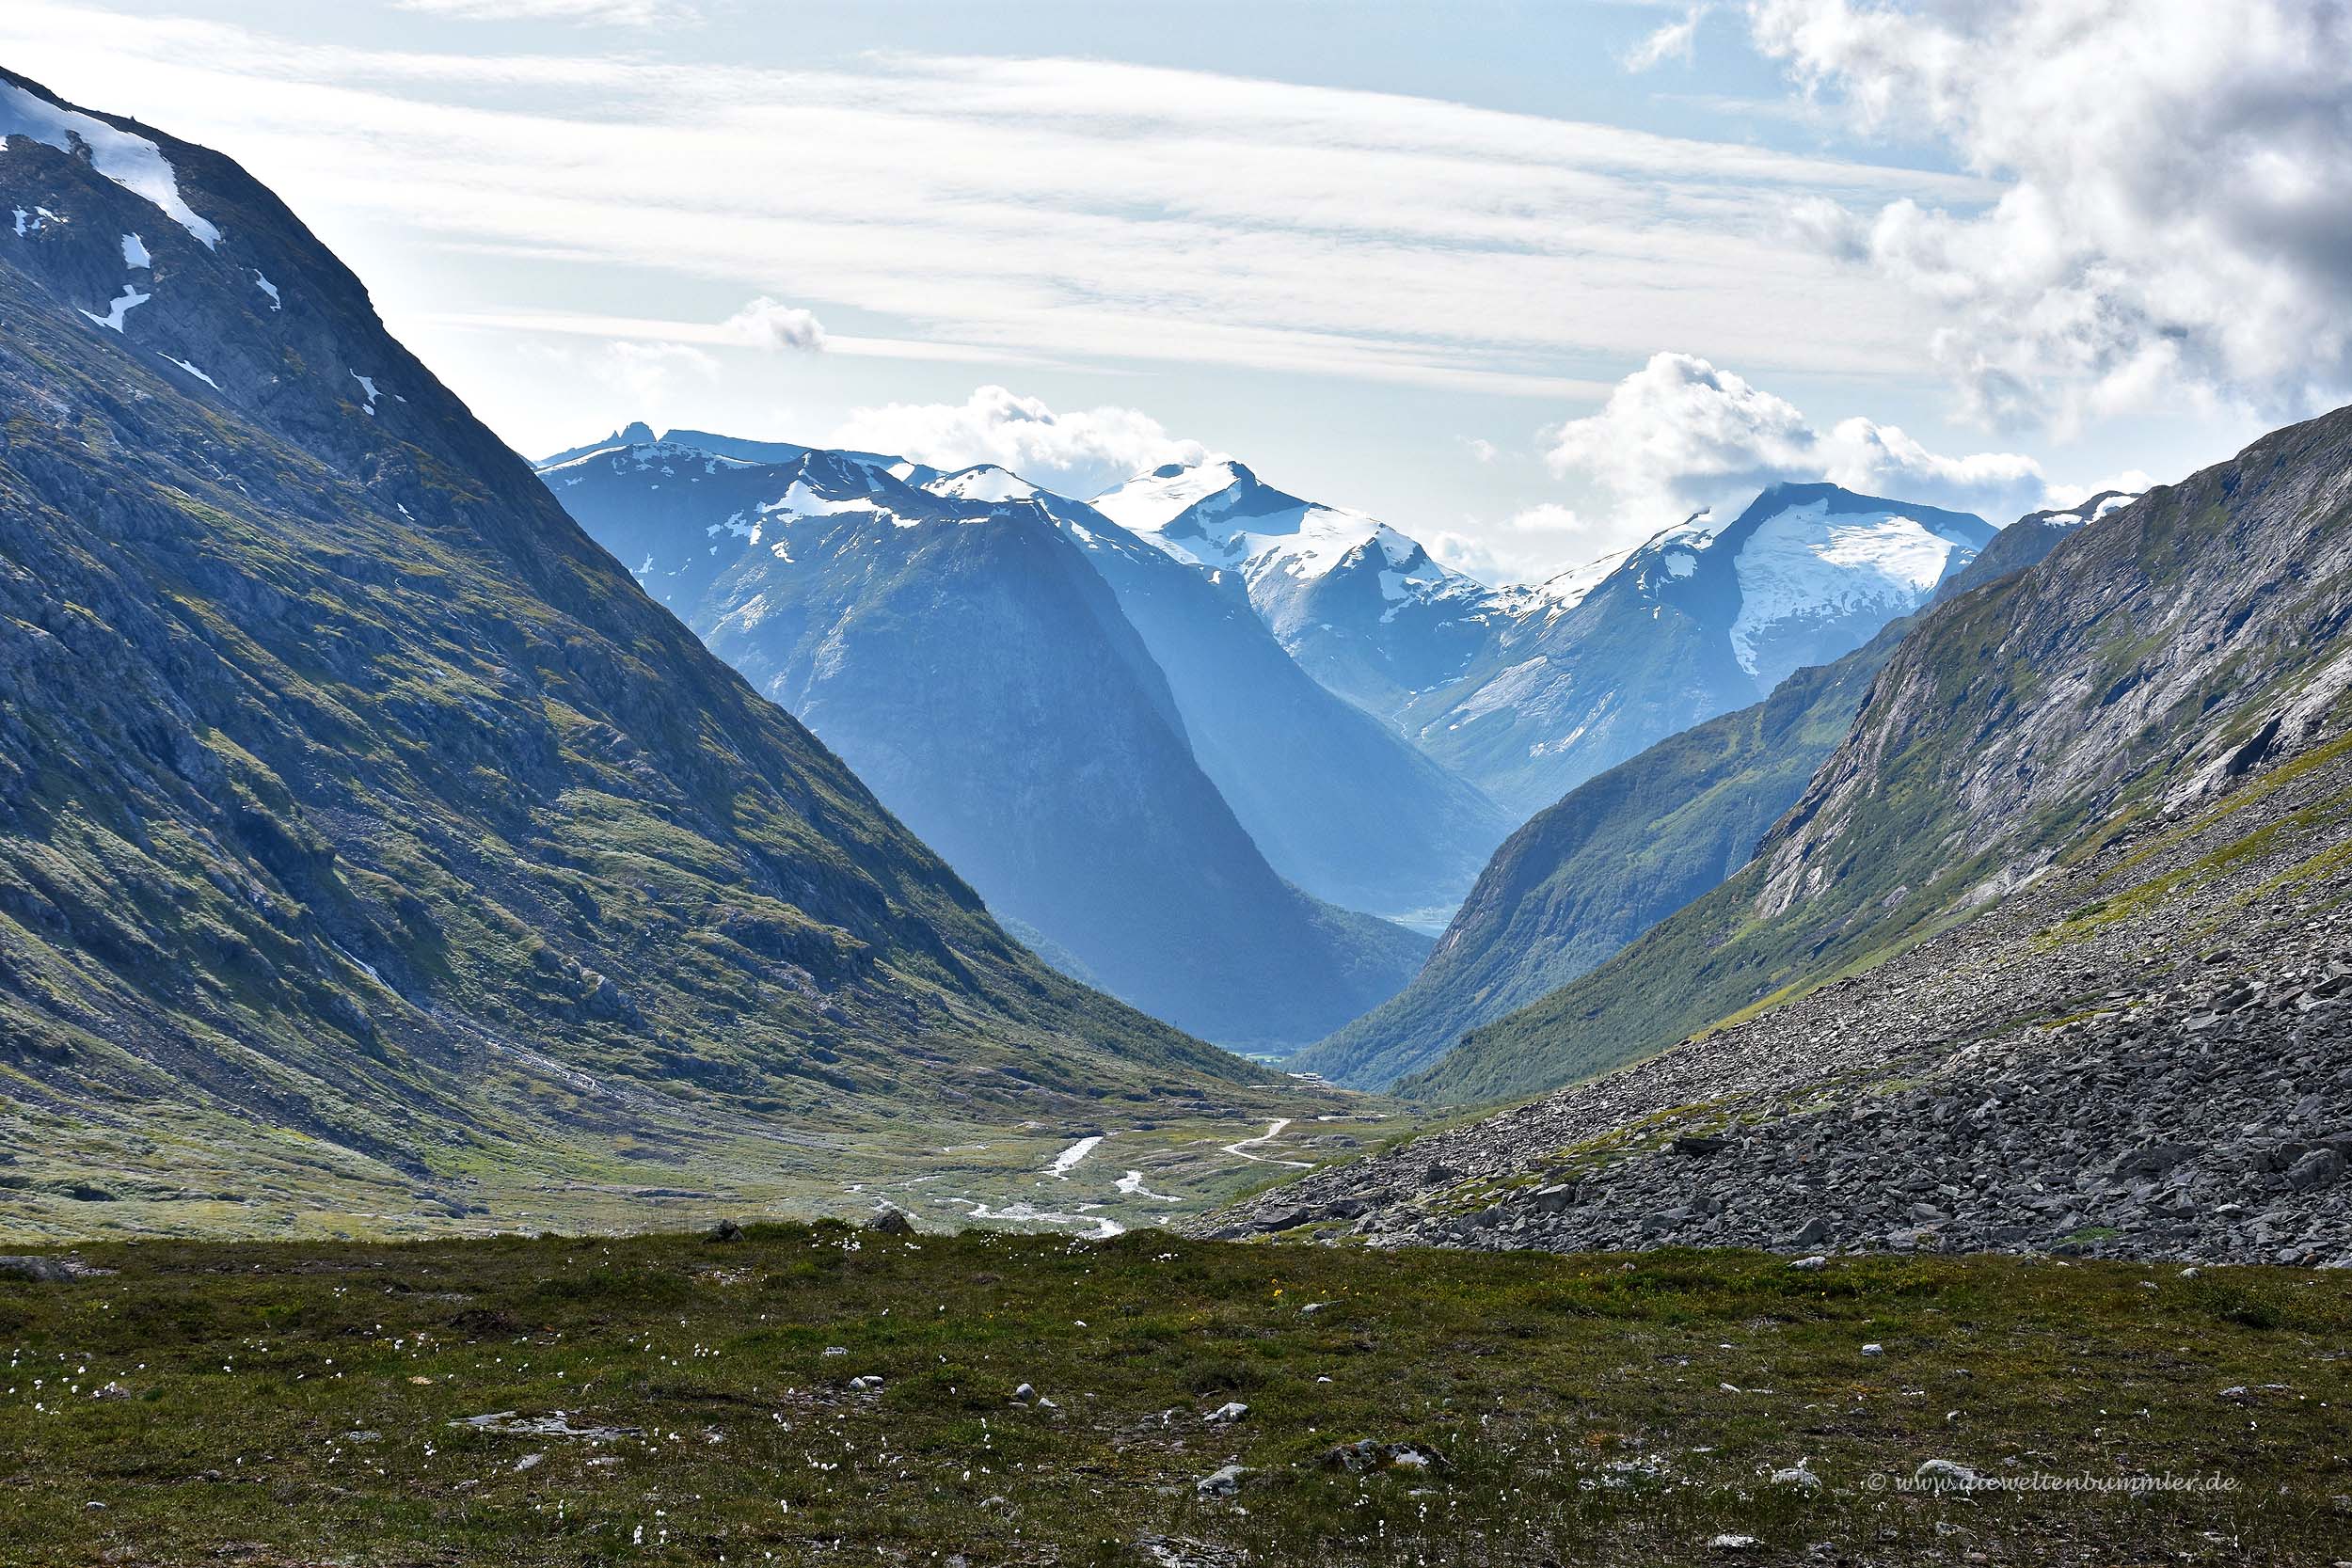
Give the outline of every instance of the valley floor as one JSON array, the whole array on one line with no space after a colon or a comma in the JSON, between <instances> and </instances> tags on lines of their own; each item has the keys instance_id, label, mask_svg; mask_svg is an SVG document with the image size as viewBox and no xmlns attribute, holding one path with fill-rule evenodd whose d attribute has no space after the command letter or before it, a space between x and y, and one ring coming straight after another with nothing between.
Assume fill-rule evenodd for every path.
<instances>
[{"instance_id":1,"label":"valley floor","mask_svg":"<svg viewBox=\"0 0 2352 1568\"><path fill-rule=\"evenodd\" d=\"M71 1270L11 1259L0 1275L0 1564L819 1562L1073 1564L2330 1562L2344 1556L2352 1470L2344 1447L2352 1273L1973 1258L1850 1259L1809 1269L1752 1252L1572 1256L1242 1246L1139 1231L1104 1243L984 1232L902 1237L829 1225L751 1227L742 1238L501 1239L401 1244L93 1243Z\"/></svg>"},{"instance_id":2,"label":"valley floor","mask_svg":"<svg viewBox=\"0 0 2352 1568\"><path fill-rule=\"evenodd\" d=\"M891 1119L846 1113L833 1125L660 1102L652 1090L634 1091L665 1114L643 1118L632 1136L585 1123L528 1148L427 1146L437 1169L420 1174L289 1131L163 1104L142 1104L109 1121L8 1103L8 1071L0 1068L0 1104L8 1104L8 1138L0 1138L0 1248L86 1239L405 1240L517 1232L618 1233L706 1227L719 1217L862 1220L888 1205L939 1229L970 1223L1099 1239L1205 1212L1280 1179L1359 1155L1428 1124L1425 1117L1391 1102L1308 1085L1241 1086L1143 1101L1035 1089L1028 1113L956 1120L913 1112Z\"/></svg>"}]
</instances>

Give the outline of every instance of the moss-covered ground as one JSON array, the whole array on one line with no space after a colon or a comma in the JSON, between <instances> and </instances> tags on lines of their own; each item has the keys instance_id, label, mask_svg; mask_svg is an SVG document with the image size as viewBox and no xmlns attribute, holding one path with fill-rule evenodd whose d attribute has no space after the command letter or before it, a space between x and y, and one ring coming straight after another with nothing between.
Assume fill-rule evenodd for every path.
<instances>
[{"instance_id":1,"label":"moss-covered ground","mask_svg":"<svg viewBox=\"0 0 2352 1568\"><path fill-rule=\"evenodd\" d=\"M2345 1418L2352 1278L2340 1274L1927 1258L1834 1260L1815 1271L1756 1253L1565 1257L1218 1244L1139 1230L1104 1244L988 1232L897 1238L826 1224L751 1227L745 1238L499 1239L400 1244L91 1244L78 1256L116 1274L60 1283L0 1280L0 1564L1045 1563L2333 1562L2352 1539ZM2218 1489L1914 1493L1900 1484L1933 1459L1998 1478L2220 1477ZM1429 1459L1354 1471L1324 1456L1362 1438ZM1232 1497L1201 1497L1195 1483L1231 1463L1245 1468ZM1248 1409L1228 1425L1205 1418L1233 1401Z\"/></svg>"}]
</instances>

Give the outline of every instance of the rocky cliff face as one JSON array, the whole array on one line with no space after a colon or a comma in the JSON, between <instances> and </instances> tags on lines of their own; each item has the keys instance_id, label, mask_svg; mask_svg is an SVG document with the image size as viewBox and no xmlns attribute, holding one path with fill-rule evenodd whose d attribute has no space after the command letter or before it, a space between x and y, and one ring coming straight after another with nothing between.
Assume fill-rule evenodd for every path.
<instances>
[{"instance_id":1,"label":"rocky cliff face","mask_svg":"<svg viewBox=\"0 0 2352 1568\"><path fill-rule=\"evenodd\" d=\"M1772 918L1838 886L1889 902L1898 917L1925 918L1934 907L2030 878L2070 845L2064 824L2088 825L2120 811L2180 808L2272 754L2298 748L2326 721L2352 675L2340 638L2352 592L2352 414L2340 413L2268 436L2234 459L2114 512L2061 542L2040 567L1956 600L1890 661L1854 731L1759 851L1758 913ZM1881 870L1861 863L1861 852L1901 800L1920 803L1901 826L1911 849ZM1920 839L1942 823L1961 836L1931 847Z\"/></svg>"},{"instance_id":2,"label":"rocky cliff face","mask_svg":"<svg viewBox=\"0 0 2352 1568\"><path fill-rule=\"evenodd\" d=\"M53 1151L80 1148L149 1195L202 1208L237 1196L177 1190L174 1148L242 1149L285 1191L321 1171L398 1192L495 1164L573 1180L648 1162L673 1170L759 1147L771 1161L813 1158L815 1125L840 1131L902 1116L1248 1080L1242 1064L1053 974L1000 931L970 891L805 730L722 665L565 517L527 469L380 327L361 285L276 201L225 159L138 126L66 110L16 78L0 78L13 135L0 162L0 1041L13 1109Z\"/></svg>"}]
</instances>

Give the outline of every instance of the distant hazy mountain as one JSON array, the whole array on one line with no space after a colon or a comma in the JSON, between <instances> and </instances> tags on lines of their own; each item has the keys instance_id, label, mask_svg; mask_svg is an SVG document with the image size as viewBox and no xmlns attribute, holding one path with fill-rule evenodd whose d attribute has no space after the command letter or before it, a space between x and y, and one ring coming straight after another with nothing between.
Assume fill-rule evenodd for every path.
<instances>
[{"instance_id":1,"label":"distant hazy mountain","mask_svg":"<svg viewBox=\"0 0 2352 1568\"><path fill-rule=\"evenodd\" d=\"M1511 825L1502 811L1480 792L1442 769L1392 730L1317 683L1287 654L1253 610L1234 574L1188 568L1083 504L1035 489L998 469L980 469L931 482L932 490L1033 496L1111 586L1125 614L1166 675L1200 762L1278 872L1325 899L1395 918L1445 919Z\"/></svg>"},{"instance_id":2,"label":"distant hazy mountain","mask_svg":"<svg viewBox=\"0 0 2352 1568\"><path fill-rule=\"evenodd\" d=\"M1120 531L1074 503L1053 504L1001 469L942 475L891 460L809 451L778 465L747 462L678 438L598 450L543 469L542 477L578 519L720 654L815 730L901 816L1057 964L1181 1026L1232 1046L1278 1049L1305 1042L1395 991L1417 967L1427 939L1322 902L1281 880L1201 767L1168 680L1077 533L1107 547Z\"/></svg>"},{"instance_id":3,"label":"distant hazy mountain","mask_svg":"<svg viewBox=\"0 0 2352 1568\"><path fill-rule=\"evenodd\" d=\"M1223 457L1155 469L1096 498L1095 506L1178 561L1241 578L1254 608L1286 648L1324 685L1389 722L1442 765L1523 820L1589 777L1690 726L1757 701L1796 668L1831 662L1924 603L1994 537L1994 529L1971 515L1851 493L1825 484L1773 486L1718 534L1691 522L1535 587L1491 589L1435 562L1419 542L1369 515L1308 501L1264 483L1244 465Z\"/></svg>"},{"instance_id":4,"label":"distant hazy mountain","mask_svg":"<svg viewBox=\"0 0 2352 1568\"><path fill-rule=\"evenodd\" d=\"M1288 651L1324 685L1377 716L1393 717L1416 691L1455 678L1487 643L1505 610L1495 592L1434 562L1419 543L1364 514L1311 503L1266 484L1243 464L1218 456L1196 465L1168 465L1095 498L1095 508L1180 562L1238 578L1259 614Z\"/></svg>"},{"instance_id":5,"label":"distant hazy mountain","mask_svg":"<svg viewBox=\"0 0 2352 1568\"><path fill-rule=\"evenodd\" d=\"M1719 533L1687 524L1663 531L1622 557L1556 580L1524 598L1461 677L1412 699L1398 719L1431 755L1523 816L1542 809L1585 780L1678 731L1758 701L1796 668L1829 663L1869 640L1885 623L1915 611L1993 539L1995 530L1973 515L1851 493L1828 484L1787 484L1771 487Z\"/></svg>"},{"instance_id":6,"label":"distant hazy mountain","mask_svg":"<svg viewBox=\"0 0 2352 1568\"><path fill-rule=\"evenodd\" d=\"M1104 578L1168 684L1196 758L1279 874L1312 894L1343 907L1436 927L1449 915L1512 824L1500 807L1430 760L1401 736L1307 676L1252 611L1235 576L1184 567L1086 505L1041 489L1001 468L985 466L949 474L879 453L840 453L849 461L958 501L1035 500ZM813 450L675 430L658 442L642 423L625 459L613 463L614 441L577 448L544 462L541 476L576 511L593 512L600 534L633 565L644 565L723 468L773 452L791 462ZM646 576L647 589L681 613L705 592L729 552L708 541L698 554Z\"/></svg>"},{"instance_id":7,"label":"distant hazy mountain","mask_svg":"<svg viewBox=\"0 0 2352 1568\"><path fill-rule=\"evenodd\" d=\"M0 72L0 209L26 214L0 230L0 1123L90 1164L100 1197L138 1196L151 1227L216 1225L248 1197L294 1212L319 1180L377 1186L388 1210L498 1168L552 1185L628 1180L648 1161L700 1181L900 1117L1030 1117L1039 1107L1254 1079L1248 1066L1055 974L1002 932L973 893L806 730L709 654L564 515L532 473L381 327L361 284L269 194L225 158L120 119L78 112ZM186 1189L181 1156L195 1144L253 1174L239 1193Z\"/></svg>"}]
</instances>

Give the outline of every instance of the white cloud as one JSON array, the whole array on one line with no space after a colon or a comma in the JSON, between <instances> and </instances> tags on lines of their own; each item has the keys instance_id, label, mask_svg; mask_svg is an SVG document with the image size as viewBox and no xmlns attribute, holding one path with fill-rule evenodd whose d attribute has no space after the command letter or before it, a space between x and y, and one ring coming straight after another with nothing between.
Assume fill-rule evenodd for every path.
<instances>
[{"instance_id":1,"label":"white cloud","mask_svg":"<svg viewBox=\"0 0 2352 1568\"><path fill-rule=\"evenodd\" d=\"M1606 518L1591 518L1557 502L1541 502L1510 515L1498 527L1465 517L1463 528L1430 531L1418 534L1432 556L1454 569L1490 584L1539 581L1608 552L1613 532Z\"/></svg>"},{"instance_id":2,"label":"white cloud","mask_svg":"<svg viewBox=\"0 0 2352 1568\"><path fill-rule=\"evenodd\" d=\"M1725 523L1760 490L1772 483L1829 481L1863 493L1973 511L1999 527L2047 502L2048 488L2036 460L2015 452L1985 452L1955 457L1935 453L1899 429L1854 416L1822 432L1796 405L1696 356L1662 352L1618 384L1600 411L1552 431L1547 461L1562 476L1573 476L1613 503L1612 516L1591 535L1605 547L1628 545L1703 509Z\"/></svg>"},{"instance_id":3,"label":"white cloud","mask_svg":"<svg viewBox=\"0 0 2352 1568\"><path fill-rule=\"evenodd\" d=\"M1526 575L1516 562L1510 561L1483 536L1454 530L1426 530L1417 535L1429 554L1442 564L1490 585L1519 580Z\"/></svg>"},{"instance_id":4,"label":"white cloud","mask_svg":"<svg viewBox=\"0 0 2352 1568\"><path fill-rule=\"evenodd\" d=\"M829 446L892 453L947 470L991 462L1057 492L1082 498L1095 495L1142 471L1172 461L1194 462L1205 455L1200 443L1171 437L1157 420L1133 408L1111 406L1057 414L1041 400L1018 395L1000 386L985 386L961 404L893 404L853 410L850 418L826 439Z\"/></svg>"},{"instance_id":5,"label":"white cloud","mask_svg":"<svg viewBox=\"0 0 2352 1568\"><path fill-rule=\"evenodd\" d=\"M1903 198L1861 211L1820 196L1805 202L1798 225L1820 246L1903 283L1944 315L1932 346L1979 419L2006 426L2050 420L2062 432L2092 419L2211 398L2241 402L2278 418L2342 399L2352 377L2352 12L2341 0L1994 0L1902 9L1853 0L1754 0L1750 21L1759 47L1786 61L1813 95L1837 103L1867 128L1914 141L1936 138L2004 189L1989 207Z\"/></svg>"},{"instance_id":6,"label":"white cloud","mask_svg":"<svg viewBox=\"0 0 2352 1568\"><path fill-rule=\"evenodd\" d=\"M1485 437L1463 437L1464 443L1474 459L1481 464L1490 464L1497 457L1499 450L1493 442Z\"/></svg>"},{"instance_id":7,"label":"white cloud","mask_svg":"<svg viewBox=\"0 0 2352 1568\"><path fill-rule=\"evenodd\" d=\"M1689 64L1693 57L1697 30L1709 7L1699 4L1691 8L1681 20L1661 24L1646 36L1626 54L1621 62L1628 71L1639 72L1650 70L1671 58Z\"/></svg>"},{"instance_id":8,"label":"white cloud","mask_svg":"<svg viewBox=\"0 0 2352 1568\"><path fill-rule=\"evenodd\" d=\"M1915 308L1885 281L1837 266L1787 232L1782 211L1796 198L1960 202L1985 189L1983 181L1376 93L1091 60L878 55L794 68L674 63L643 55L394 53L306 44L243 27L113 11L84 0L12 0L0 9L0 55L65 91L127 106L181 135L235 151L374 280L389 312L445 308L420 283L428 261L494 254L525 261L500 276L458 262L490 297L466 302L480 313L513 312L564 293L532 265L652 275L681 293L716 286L886 321L894 337L1089 363L1141 360L1252 368L1560 399L1574 390L1561 365L1685 341L1753 364L1832 372L1927 367ZM93 35L109 40L102 70L87 48Z\"/></svg>"},{"instance_id":9,"label":"white cloud","mask_svg":"<svg viewBox=\"0 0 2352 1568\"><path fill-rule=\"evenodd\" d=\"M746 344L772 351L816 352L826 347L827 335L819 320L806 309L785 306L762 294L723 322L723 330Z\"/></svg>"},{"instance_id":10,"label":"white cloud","mask_svg":"<svg viewBox=\"0 0 2352 1568\"><path fill-rule=\"evenodd\" d=\"M632 418L645 418L658 424L675 387L687 380L709 381L716 378L720 367L711 356L689 344L615 341L605 344L588 362L588 372L628 395L626 406Z\"/></svg>"},{"instance_id":11,"label":"white cloud","mask_svg":"<svg viewBox=\"0 0 2352 1568\"><path fill-rule=\"evenodd\" d=\"M495 21L558 21L580 24L647 26L697 20L695 8L674 0L393 0L397 9L466 20Z\"/></svg>"},{"instance_id":12,"label":"white cloud","mask_svg":"<svg viewBox=\"0 0 2352 1568\"><path fill-rule=\"evenodd\" d=\"M1505 525L1516 532L1541 534L1577 534L1590 531L1591 525L1571 509L1557 503L1544 502L1515 514Z\"/></svg>"}]
</instances>

